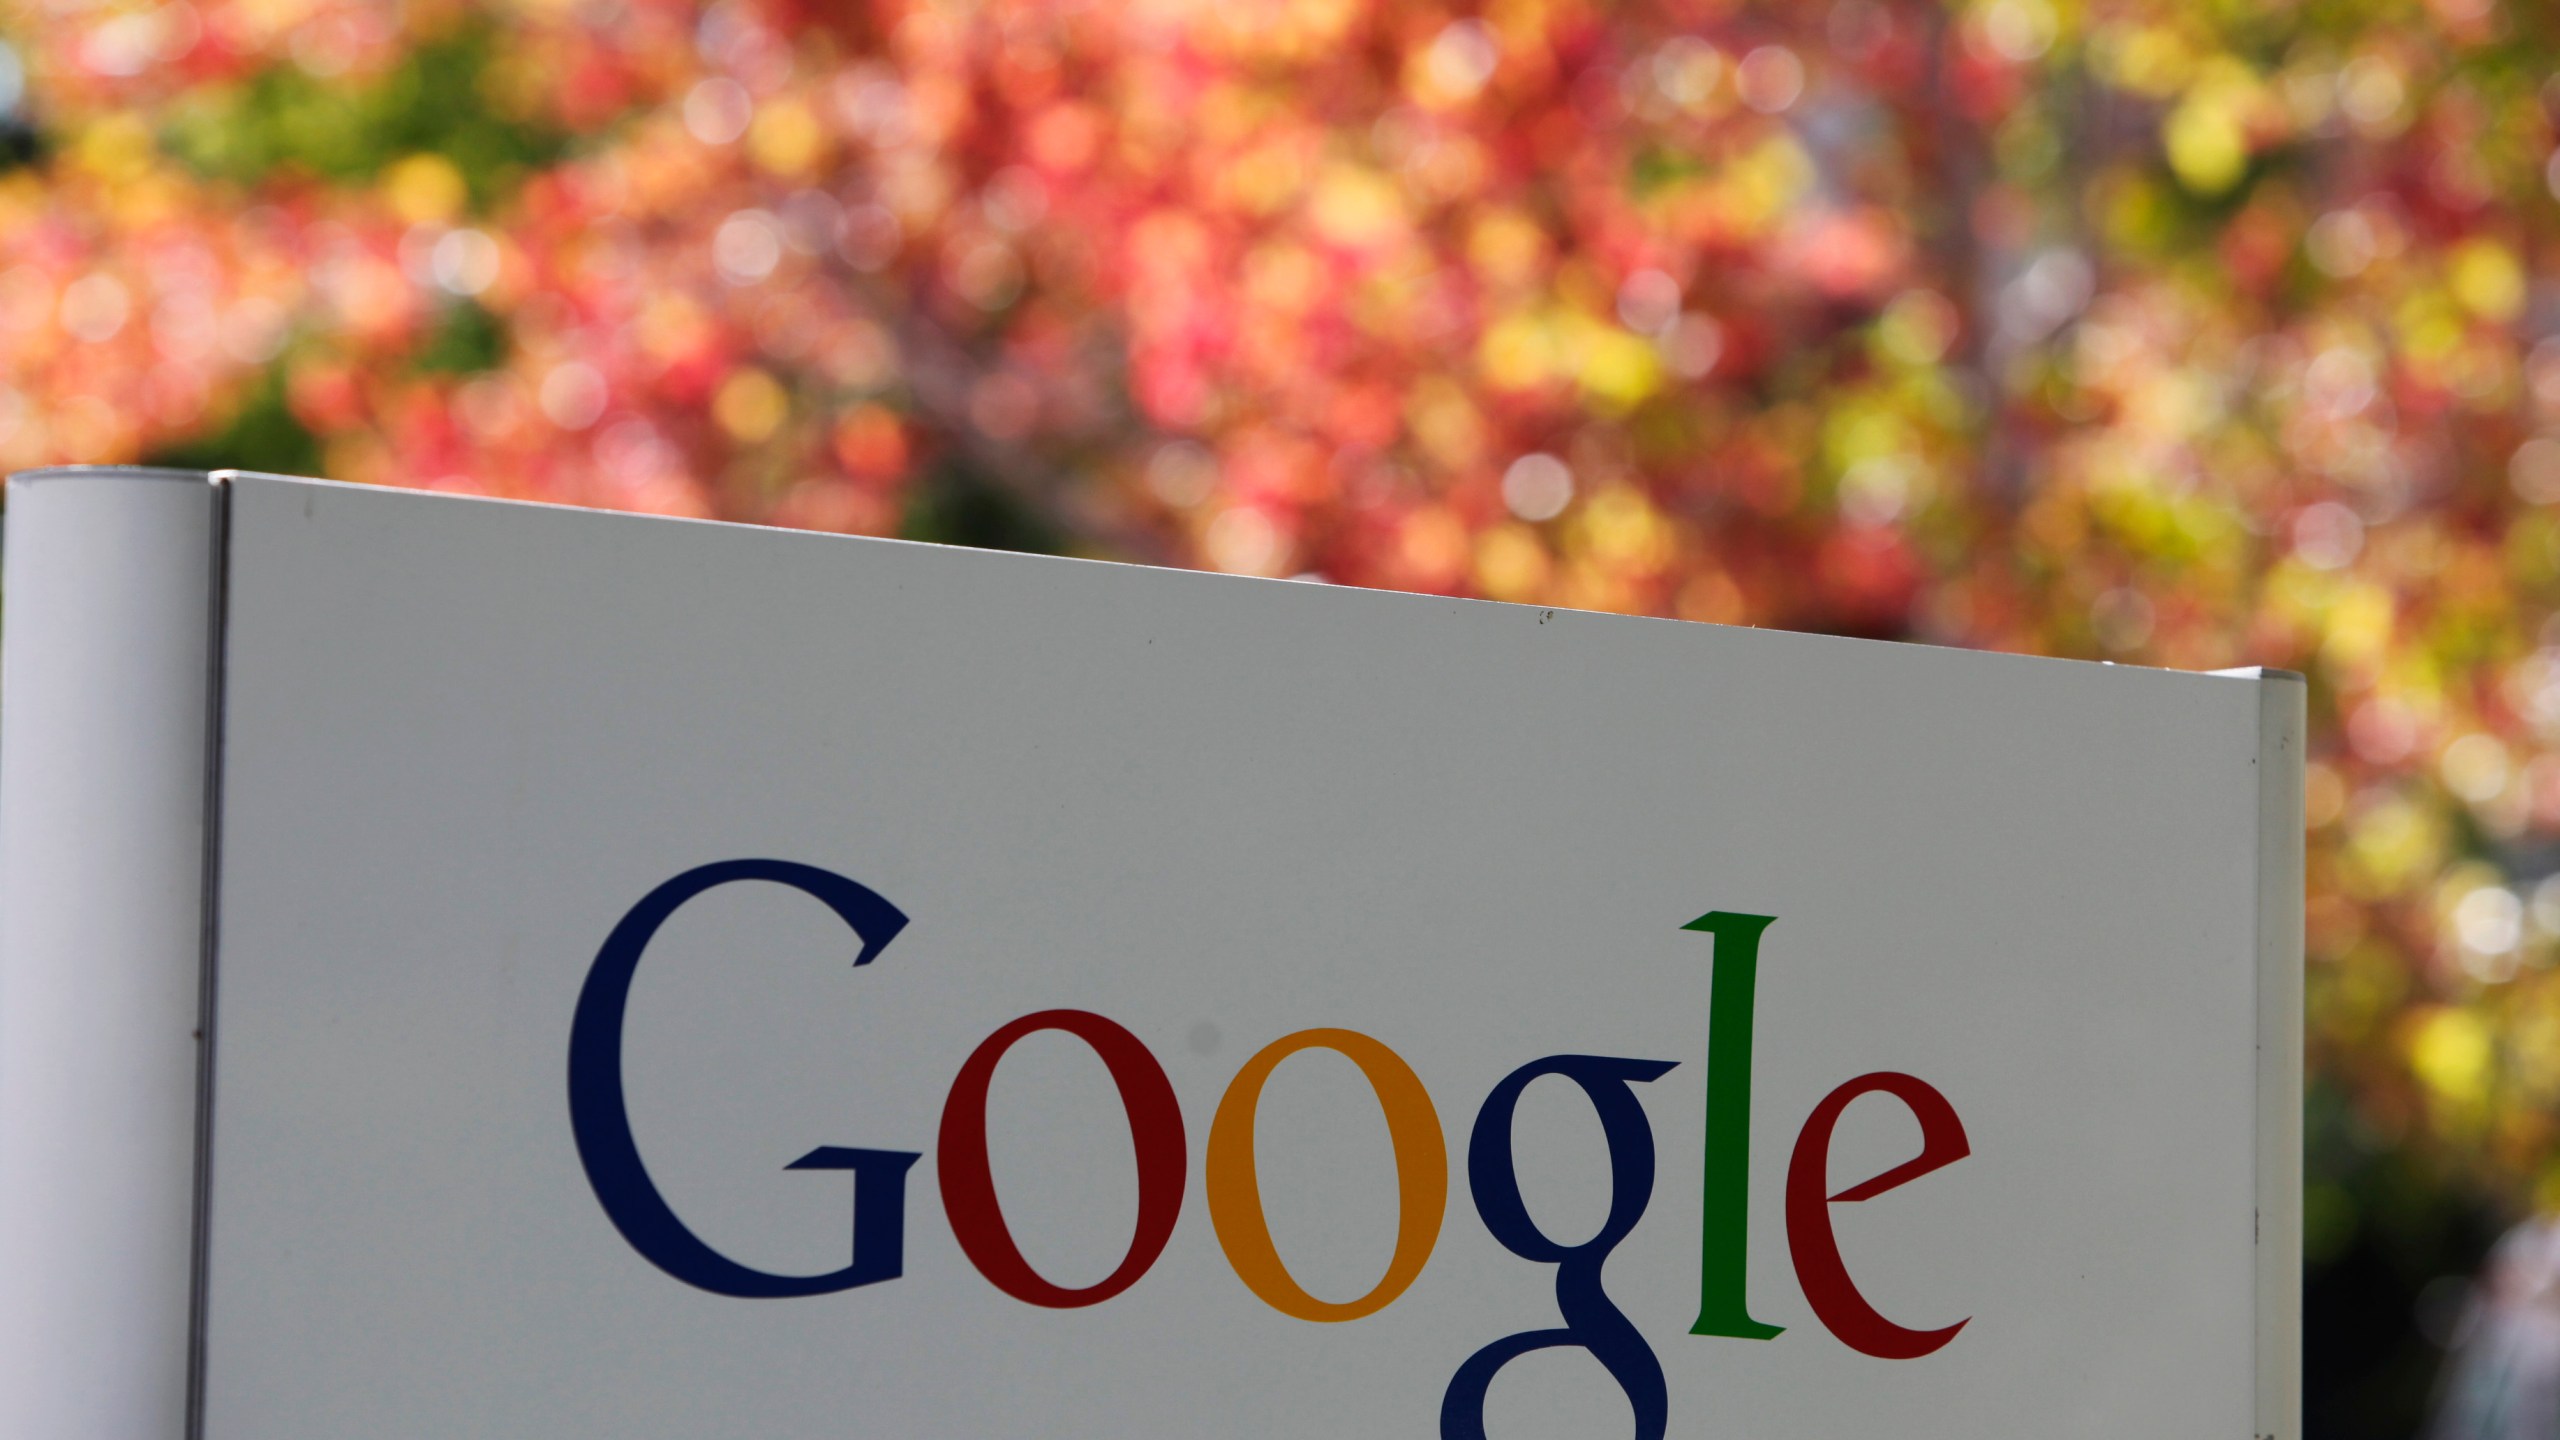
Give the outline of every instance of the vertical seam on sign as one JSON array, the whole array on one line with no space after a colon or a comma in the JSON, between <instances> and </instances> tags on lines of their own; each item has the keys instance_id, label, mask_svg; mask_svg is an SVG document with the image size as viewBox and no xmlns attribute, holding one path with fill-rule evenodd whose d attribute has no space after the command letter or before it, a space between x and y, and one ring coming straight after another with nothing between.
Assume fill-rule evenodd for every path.
<instances>
[{"instance_id":1,"label":"vertical seam on sign","mask_svg":"<svg viewBox=\"0 0 2560 1440\"><path fill-rule=\"evenodd\" d=\"M2304 682L2290 673L2260 671L2255 772L2259 830L2256 867L2256 1103L2253 1214L2253 1435L2256 1440L2299 1440L2300 1155L2301 1151L2302 821L2301 784Z\"/></svg>"},{"instance_id":2,"label":"vertical seam on sign","mask_svg":"<svg viewBox=\"0 0 2560 1440\"><path fill-rule=\"evenodd\" d=\"M212 490L208 663L205 697L206 755L202 820L202 860L194 1184L186 1416L186 1440L201 1440L204 1424L209 1273L213 1062L217 971L228 591L232 486L227 474L208 477Z\"/></svg>"}]
</instances>

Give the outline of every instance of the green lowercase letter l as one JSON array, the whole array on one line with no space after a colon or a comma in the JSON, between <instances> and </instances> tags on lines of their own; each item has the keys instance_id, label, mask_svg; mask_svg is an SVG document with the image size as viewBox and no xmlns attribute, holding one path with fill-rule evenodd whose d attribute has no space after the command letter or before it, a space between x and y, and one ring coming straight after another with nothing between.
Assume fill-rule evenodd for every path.
<instances>
[{"instance_id":1,"label":"green lowercase letter l","mask_svg":"<svg viewBox=\"0 0 2560 1440\"><path fill-rule=\"evenodd\" d=\"M1758 941L1775 917L1713 911L1681 927L1713 936L1702 1207L1701 1309L1691 1334L1768 1340L1782 1333L1783 1327L1762 1323L1748 1315L1745 1296L1754 1002Z\"/></svg>"}]
</instances>

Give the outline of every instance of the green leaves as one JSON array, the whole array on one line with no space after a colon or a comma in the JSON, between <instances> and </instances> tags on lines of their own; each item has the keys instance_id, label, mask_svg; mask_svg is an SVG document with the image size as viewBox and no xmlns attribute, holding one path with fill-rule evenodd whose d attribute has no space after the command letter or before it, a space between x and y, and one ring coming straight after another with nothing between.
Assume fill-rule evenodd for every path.
<instances>
[{"instance_id":1,"label":"green leaves","mask_svg":"<svg viewBox=\"0 0 2560 1440\"><path fill-rule=\"evenodd\" d=\"M163 147L202 175L248 184L295 176L342 184L369 181L393 161L414 154L436 154L450 160L467 182L473 207L484 212L534 170L558 160L566 148L566 137L538 123L508 117L495 104L486 78L497 35L487 29L468 29L413 49L387 74L353 81L324 79L291 62L272 63L247 79L180 99L160 133Z\"/></svg>"}]
</instances>

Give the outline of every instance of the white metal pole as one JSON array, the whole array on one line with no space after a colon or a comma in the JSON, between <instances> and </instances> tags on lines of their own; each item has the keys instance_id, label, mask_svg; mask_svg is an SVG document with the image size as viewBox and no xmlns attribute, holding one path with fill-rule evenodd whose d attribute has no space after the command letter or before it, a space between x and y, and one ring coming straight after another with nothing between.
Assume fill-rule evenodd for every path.
<instances>
[{"instance_id":1,"label":"white metal pole","mask_svg":"<svg viewBox=\"0 0 2560 1440\"><path fill-rule=\"evenodd\" d=\"M218 491L202 474L104 469L20 473L7 484L4 636L0 636L0 1435L13 1440L180 1440L187 1424L193 1252L212 612Z\"/></svg>"}]
</instances>

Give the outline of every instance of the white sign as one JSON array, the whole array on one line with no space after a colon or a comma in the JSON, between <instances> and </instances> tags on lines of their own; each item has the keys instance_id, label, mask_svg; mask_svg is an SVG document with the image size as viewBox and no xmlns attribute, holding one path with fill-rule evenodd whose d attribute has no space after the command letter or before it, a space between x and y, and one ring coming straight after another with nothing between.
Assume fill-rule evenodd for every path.
<instances>
[{"instance_id":1,"label":"white sign","mask_svg":"<svg viewBox=\"0 0 2560 1440\"><path fill-rule=\"evenodd\" d=\"M2281 1436L2296 1431L2301 684L2281 672L2167 673L525 506L253 476L107 481L52 475L11 486L7 729L0 735L0 1259L71 1250L42 1289L0 1301L0 1434L176 1434L141 1405L218 1440L787 1436L1528 1440L1533 1437ZM47 880L59 828L121 824L203 847L210 1063L130 1096L80 1086L138 1056L192 1055L197 967L174 916L118 960L163 998L109 1013L79 995L98 908L143 862L100 839L84 891ZM56 632L152 582L136 516L215 557L122 622L163 636L159 671L92 675ZM145 686L215 757L193 800L178 777L102 818L128 750L183 741L102 731L111 688ZM163 1136L118 1193L61 1172L113 1125ZM153 1313L167 1325L54 1338L36 1305ZM79 1367L109 1344L155 1399L114 1399ZM27 1036L48 1005L97 1033L51 1052ZM28 780L70 765L86 800Z\"/></svg>"}]
</instances>

